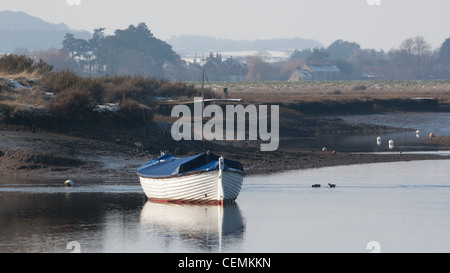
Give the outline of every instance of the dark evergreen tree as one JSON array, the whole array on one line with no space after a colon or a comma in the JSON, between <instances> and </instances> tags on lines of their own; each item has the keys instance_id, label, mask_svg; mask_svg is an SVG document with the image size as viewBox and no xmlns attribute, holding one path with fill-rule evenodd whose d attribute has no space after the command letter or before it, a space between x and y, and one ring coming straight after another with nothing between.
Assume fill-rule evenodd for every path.
<instances>
[{"instance_id":1,"label":"dark evergreen tree","mask_svg":"<svg viewBox=\"0 0 450 273\"><path fill-rule=\"evenodd\" d=\"M336 40L336 41L331 44L331 45L327 47L326 51L332 59L337 59L346 60L357 55L360 51L361 49L360 45L354 42L350 42L341 40Z\"/></svg>"},{"instance_id":2,"label":"dark evergreen tree","mask_svg":"<svg viewBox=\"0 0 450 273\"><path fill-rule=\"evenodd\" d=\"M67 34L63 42L63 49L83 67L85 73L90 74L131 75L154 76L160 78L164 76L164 66L167 62L174 63L178 63L182 60L172 49L170 45L163 41L155 38L144 22L137 25L138 26L131 25L125 30L116 30L113 36L104 36L104 28L95 29L92 37L89 41L77 39L71 34Z\"/></svg>"},{"instance_id":3,"label":"dark evergreen tree","mask_svg":"<svg viewBox=\"0 0 450 273\"><path fill-rule=\"evenodd\" d=\"M289 59L290 61L299 60L307 60L312 54L312 50L310 49L306 49L300 50L296 49L291 55Z\"/></svg>"},{"instance_id":4,"label":"dark evergreen tree","mask_svg":"<svg viewBox=\"0 0 450 273\"><path fill-rule=\"evenodd\" d=\"M314 48L311 55L307 60L308 64L320 65L324 65L329 63L329 55L324 48Z\"/></svg>"},{"instance_id":5,"label":"dark evergreen tree","mask_svg":"<svg viewBox=\"0 0 450 273\"><path fill-rule=\"evenodd\" d=\"M450 37L445 40L445 41L441 46L439 52L439 61L443 64L450 64Z\"/></svg>"}]
</instances>

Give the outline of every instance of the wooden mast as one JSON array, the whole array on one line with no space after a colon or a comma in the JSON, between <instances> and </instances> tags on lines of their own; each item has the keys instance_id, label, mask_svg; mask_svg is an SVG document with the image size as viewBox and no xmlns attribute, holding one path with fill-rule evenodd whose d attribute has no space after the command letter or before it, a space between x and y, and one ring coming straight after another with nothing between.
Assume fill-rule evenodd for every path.
<instances>
[{"instance_id":1,"label":"wooden mast","mask_svg":"<svg viewBox=\"0 0 450 273\"><path fill-rule=\"evenodd\" d=\"M205 74L205 70L203 67L202 72L202 84L201 88L202 92L202 121L203 119L204 103L204 86Z\"/></svg>"}]
</instances>

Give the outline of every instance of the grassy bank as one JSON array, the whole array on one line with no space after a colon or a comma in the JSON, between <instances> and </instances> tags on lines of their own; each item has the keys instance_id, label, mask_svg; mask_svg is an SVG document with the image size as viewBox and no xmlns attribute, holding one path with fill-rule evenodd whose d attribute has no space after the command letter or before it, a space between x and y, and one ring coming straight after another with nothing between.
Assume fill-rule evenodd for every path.
<instances>
[{"instance_id":1,"label":"grassy bank","mask_svg":"<svg viewBox=\"0 0 450 273\"><path fill-rule=\"evenodd\" d=\"M7 125L28 126L35 126L50 130L64 130L80 126L95 126L106 124L110 127L119 126L132 127L139 124L146 124L153 120L153 111L157 110L155 98L162 97L172 98L179 97L185 100L201 94L200 90L190 84L178 82L171 82L154 78L123 76L92 78L83 78L70 71L50 72L40 75L24 71L15 75L0 75L0 123ZM206 97L212 97L212 92L206 92Z\"/></svg>"},{"instance_id":2,"label":"grassy bank","mask_svg":"<svg viewBox=\"0 0 450 273\"><path fill-rule=\"evenodd\" d=\"M25 72L13 75L0 74L0 119L2 135L0 139L0 164L2 172L28 176L30 172L44 176L52 175L89 174L93 176L135 176L135 169L147 160L158 156L162 149L176 155L185 156L208 150L243 162L249 173L270 173L283 170L375 162L384 162L441 158L437 156L415 155L357 155L339 152L335 155L319 151L286 151L261 152L256 141L174 141L170 134L170 127L177 118L170 117L171 107L181 102L192 101L193 96L201 96L200 86L196 84L175 82L141 77L118 77L82 78L69 71L41 74ZM280 104L280 138L316 137L322 134L363 134L379 132L391 128L362 124L349 124L339 119L330 119L319 117L324 114L338 114L371 113L383 111L448 111L450 82L431 81L427 82L372 82L286 83L282 82L268 83L214 83L207 85L206 97L223 98L223 88L229 88L229 98L244 99L238 104ZM450 147L449 138L436 138L429 145L436 147ZM418 97L427 97L433 100L413 100ZM216 103L223 106L229 103Z\"/></svg>"},{"instance_id":3,"label":"grassy bank","mask_svg":"<svg viewBox=\"0 0 450 273\"><path fill-rule=\"evenodd\" d=\"M94 78L83 78L70 71L38 73L26 70L14 75L0 75L0 124L46 127L46 129L66 129L70 125L88 124L129 125L142 124L152 120L163 121L170 113L171 107L179 101L186 101L202 94L199 84L175 82L152 78L121 76ZM366 81L350 82L340 81L338 82L315 82L211 83L206 84L205 98L224 98L223 88L227 88L229 99L243 99L243 104L279 104L283 112L291 115L302 115L372 113L386 111L450 111L450 81L394 81L372 82ZM116 107L114 113L110 107ZM116 121L111 124L111 117ZM167 98L172 101L167 104Z\"/></svg>"},{"instance_id":4,"label":"grassy bank","mask_svg":"<svg viewBox=\"0 0 450 273\"><path fill-rule=\"evenodd\" d=\"M162 145L184 153L202 148L202 146L189 143L176 142L170 139L170 126L177 118L170 117L172 107L180 102L191 101L194 96L202 96L200 85L192 83L173 82L152 78L121 76L94 78L79 77L71 71L37 73L26 70L14 75L0 75L0 123L7 127L20 127L32 130L44 130L125 143L135 148L137 142L140 149L158 152ZM384 128L350 125L340 120L329 120L316 117L321 115L375 113L387 111L450 111L450 81L359 82L343 82L316 82L214 83L206 83L206 98L224 98L223 88L228 88L229 98L238 98L244 100L239 104L280 104L280 137L307 137L334 132L374 132Z\"/></svg>"},{"instance_id":5,"label":"grassy bank","mask_svg":"<svg viewBox=\"0 0 450 273\"><path fill-rule=\"evenodd\" d=\"M341 102L359 100L384 100L423 97L429 97L438 99L440 103L450 103L450 81L432 80L428 81L346 81L324 82L266 82L254 83L250 82L240 83L212 83L208 85L212 90L218 94L223 94L223 88L228 88L229 98L237 98L259 102L291 102L295 101L308 102L334 101Z\"/></svg>"}]
</instances>

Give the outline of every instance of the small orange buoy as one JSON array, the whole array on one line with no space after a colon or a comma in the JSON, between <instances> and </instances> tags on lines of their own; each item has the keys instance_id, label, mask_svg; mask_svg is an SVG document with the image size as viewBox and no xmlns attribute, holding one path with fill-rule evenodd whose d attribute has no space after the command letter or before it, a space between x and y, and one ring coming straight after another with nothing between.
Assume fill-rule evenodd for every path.
<instances>
[{"instance_id":1,"label":"small orange buoy","mask_svg":"<svg viewBox=\"0 0 450 273\"><path fill-rule=\"evenodd\" d=\"M434 133L430 133L429 136L431 138L435 137Z\"/></svg>"}]
</instances>

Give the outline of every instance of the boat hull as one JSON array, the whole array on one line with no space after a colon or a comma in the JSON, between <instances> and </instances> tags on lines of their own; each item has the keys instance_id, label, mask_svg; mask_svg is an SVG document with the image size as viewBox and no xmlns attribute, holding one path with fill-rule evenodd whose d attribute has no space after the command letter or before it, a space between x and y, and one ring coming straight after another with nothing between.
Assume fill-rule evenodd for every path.
<instances>
[{"instance_id":1,"label":"boat hull","mask_svg":"<svg viewBox=\"0 0 450 273\"><path fill-rule=\"evenodd\" d=\"M148 199L152 201L163 202L194 203L207 204L222 204L233 203L240 193L243 181L243 174L239 172L223 171L219 170L217 171L203 172L199 173L168 178L151 178L139 176L141 185Z\"/></svg>"}]
</instances>

